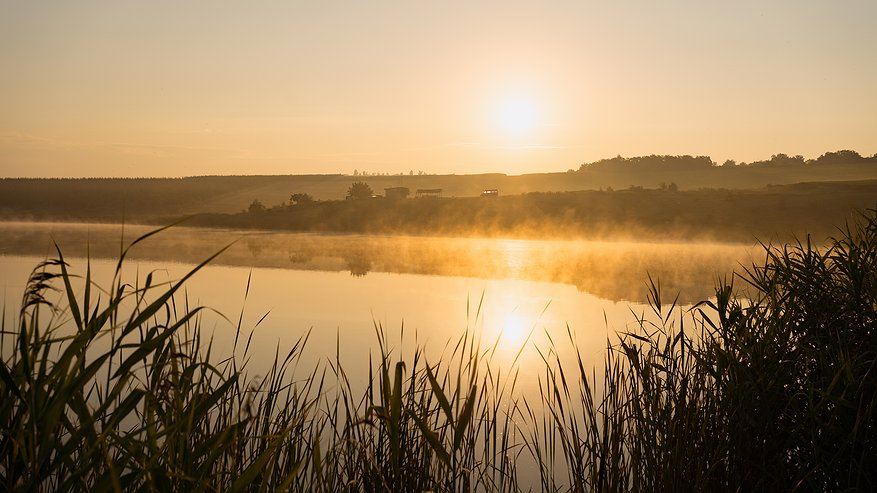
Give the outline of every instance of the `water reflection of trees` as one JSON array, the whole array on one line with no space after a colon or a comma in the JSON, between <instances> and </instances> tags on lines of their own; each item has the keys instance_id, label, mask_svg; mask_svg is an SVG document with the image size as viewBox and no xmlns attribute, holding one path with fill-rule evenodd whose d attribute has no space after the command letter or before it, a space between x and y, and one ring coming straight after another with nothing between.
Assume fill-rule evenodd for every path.
<instances>
[{"instance_id":1,"label":"water reflection of trees","mask_svg":"<svg viewBox=\"0 0 877 493\"><path fill-rule=\"evenodd\" d=\"M344 259L352 277L363 277L369 272L372 266L372 260L361 252L346 256Z\"/></svg>"},{"instance_id":2,"label":"water reflection of trees","mask_svg":"<svg viewBox=\"0 0 877 493\"><path fill-rule=\"evenodd\" d=\"M261 242L256 239L252 238L245 239L245 243L252 256L252 257L256 258L260 257L263 251L264 246Z\"/></svg>"},{"instance_id":3,"label":"water reflection of trees","mask_svg":"<svg viewBox=\"0 0 877 493\"><path fill-rule=\"evenodd\" d=\"M649 276L661 282L665 292L680 295L680 302L695 302L712 296L715 279L749 263L749 247L744 245L714 244L546 241L403 237L347 235L332 236L268 234L260 236L260 240L272 246L263 248L262 265L312 270L347 271L353 276L360 277L370 272L385 272L430 275L527 280L568 284L580 290L606 299L642 302L646 299L646 282ZM271 255L280 253L286 256L272 260ZM235 253L233 249L228 253L233 257Z\"/></svg>"},{"instance_id":4,"label":"water reflection of trees","mask_svg":"<svg viewBox=\"0 0 877 493\"><path fill-rule=\"evenodd\" d=\"M246 233L238 231L191 228L173 228L132 249L131 255L139 258L197 263L229 243L244 235L214 262L226 265L348 272L356 278L374 272L527 280L562 283L575 286L581 291L612 300L645 301L647 276L660 280L666 293L680 293L680 302L693 302L712 296L715 278L749 263L749 246L736 244L595 242L510 240L349 235L326 235L275 233ZM25 223L7 223L0 227L5 239L3 248L7 254L29 254L45 252L54 237L68 255L113 258L118 252L120 230L118 226L85 225L29 225ZM148 228L127 226L126 236L134 237Z\"/></svg>"}]
</instances>

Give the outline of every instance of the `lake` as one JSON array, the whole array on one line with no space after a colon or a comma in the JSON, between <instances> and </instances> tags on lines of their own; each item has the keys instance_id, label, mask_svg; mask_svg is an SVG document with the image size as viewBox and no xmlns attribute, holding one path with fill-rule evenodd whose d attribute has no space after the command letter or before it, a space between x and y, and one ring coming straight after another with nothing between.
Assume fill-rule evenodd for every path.
<instances>
[{"instance_id":1,"label":"lake","mask_svg":"<svg viewBox=\"0 0 877 493\"><path fill-rule=\"evenodd\" d=\"M232 245L186 284L185 294L190 306L205 305L219 312L203 312L201 324L215 336L215 354L230 350L239 319L244 332L254 331L250 372L262 372L279 348L282 354L303 335L310 334L302 369L338 357L350 374L366 374L369 355L378 351L376 330L380 327L401 359L410 358L415 347L423 348L428 361L436 361L466 330L488 346L496 345L494 358L499 365L510 365L518 355L517 365L525 370L540 361L534 346L545 348L553 339L560 351L570 350L567 327L584 353L599 363L608 341L645 311L648 276L660 281L665 302L676 298L686 307L711 296L716 279L751 262L761 247L743 244L664 242L660 243L600 242L540 239L452 238L310 234L199 229L174 226L133 247L123 275L131 284L153 271L157 280L179 280L189 269L225 246ZM146 226L52 223L0 222L0 281L5 300L7 328L17 310L28 275L35 265L48 256L55 256L53 241L58 243L72 271L84 276L88 257L96 284L109 286L121 247L152 228Z\"/></svg>"}]
</instances>

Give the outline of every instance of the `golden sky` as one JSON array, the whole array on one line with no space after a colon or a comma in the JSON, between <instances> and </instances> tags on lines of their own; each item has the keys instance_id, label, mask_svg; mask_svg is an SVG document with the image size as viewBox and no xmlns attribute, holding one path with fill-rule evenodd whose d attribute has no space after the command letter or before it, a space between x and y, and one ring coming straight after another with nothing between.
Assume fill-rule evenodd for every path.
<instances>
[{"instance_id":1,"label":"golden sky","mask_svg":"<svg viewBox=\"0 0 877 493\"><path fill-rule=\"evenodd\" d=\"M877 2L872 0L682 1L536 1L353 2L276 0L224 1L102 0L61 2L0 0L0 176L182 176L212 174L275 174L427 171L431 173L530 172L564 171L585 162L618 155L673 154L711 155L715 161L765 159L779 152L813 158L828 150L852 149L868 155L877 153Z\"/></svg>"}]
</instances>

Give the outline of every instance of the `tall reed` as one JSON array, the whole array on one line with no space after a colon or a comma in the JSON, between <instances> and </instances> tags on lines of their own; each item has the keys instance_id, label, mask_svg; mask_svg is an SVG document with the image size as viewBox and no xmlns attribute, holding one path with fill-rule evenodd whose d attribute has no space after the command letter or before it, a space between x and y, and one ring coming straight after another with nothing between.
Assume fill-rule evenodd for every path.
<instances>
[{"instance_id":1,"label":"tall reed","mask_svg":"<svg viewBox=\"0 0 877 493\"><path fill-rule=\"evenodd\" d=\"M877 211L871 210L846 227L824 249L816 249L809 240L779 247L765 246L765 261L736 275L717 284L716 296L685 312L673 303L664 305L658 283L650 282L649 302L653 312L608 348L601 382L584 365L578 352L576 374L568 374L553 345L543 353L546 368L539 402L547 412L528 414L531 432L528 444L541 465L543 491L868 491L877 488L877 429L874 424L877 353ZM556 470L568 470L568 483L559 485Z\"/></svg>"},{"instance_id":2,"label":"tall reed","mask_svg":"<svg viewBox=\"0 0 877 493\"><path fill-rule=\"evenodd\" d=\"M467 330L437 363L427 364L419 347L407 364L398 359L381 327L376 327L382 350L369 370L371 377L366 389L352 388L338 359L314 368L305 376L291 374L307 341L307 334L283 354L278 350L265 376L248 378L249 339L238 324L232 355L217 355L201 328L202 307L190 308L182 290L187 280L214 258L207 259L175 283L156 283L151 273L141 283L127 284L121 277L128 250L158 231L138 239L121 254L110 289L97 292L88 266L79 293L62 253L36 267L29 278L15 328L2 327L0 378L4 398L0 404L0 484L4 491L83 491L93 489L123 491L426 491L517 491L515 471L510 452L515 431L510 412L504 408L514 388L514 380L485 364L497 347L483 348ZM50 291L62 292L60 303L51 301Z\"/></svg>"}]
</instances>

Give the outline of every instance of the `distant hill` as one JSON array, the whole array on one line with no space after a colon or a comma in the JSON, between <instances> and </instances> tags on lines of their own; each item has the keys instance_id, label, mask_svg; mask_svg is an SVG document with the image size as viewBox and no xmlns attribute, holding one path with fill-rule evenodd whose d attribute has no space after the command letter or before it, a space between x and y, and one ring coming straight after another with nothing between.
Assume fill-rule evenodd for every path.
<instances>
[{"instance_id":1,"label":"distant hill","mask_svg":"<svg viewBox=\"0 0 877 493\"><path fill-rule=\"evenodd\" d=\"M173 179L140 178L136 179L0 179L0 219L139 221L196 213L233 213L245 210L254 199L270 207L287 202L293 193L306 193L318 200L336 200L344 198L348 188L354 181L364 181L378 194L391 187L408 187L413 194L419 189L441 189L441 197L475 197L484 189L497 189L501 196L537 192L557 192L606 189L625 189L631 187L657 188L663 185L687 191L705 188L750 189L803 182L823 182L877 179L877 156L864 157L853 151L838 151L825 154L813 160L779 154L766 161L744 164L729 162L719 165L707 157L673 156L616 157L582 165L577 171L510 176L504 174L355 176L343 175L219 176L208 176Z\"/></svg>"}]
</instances>

